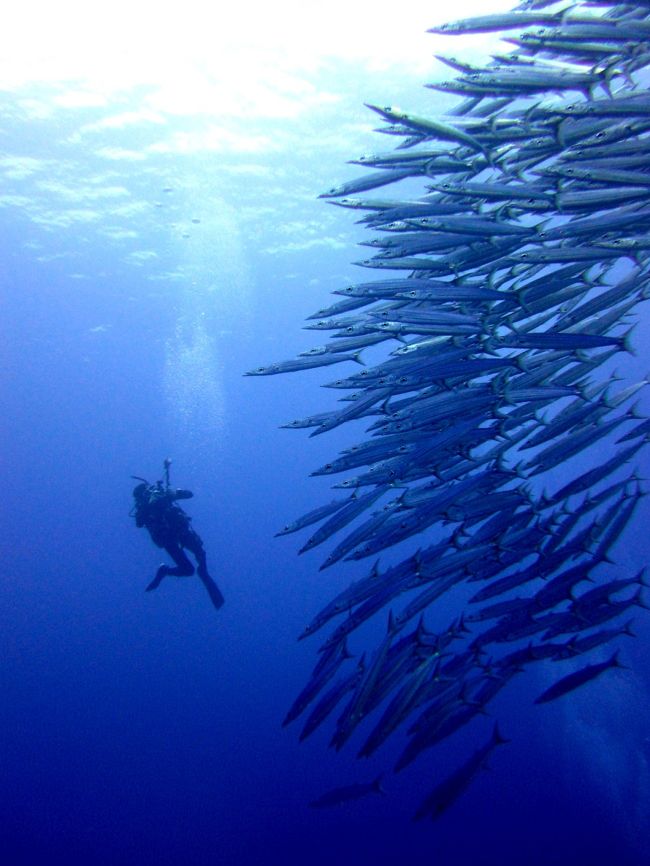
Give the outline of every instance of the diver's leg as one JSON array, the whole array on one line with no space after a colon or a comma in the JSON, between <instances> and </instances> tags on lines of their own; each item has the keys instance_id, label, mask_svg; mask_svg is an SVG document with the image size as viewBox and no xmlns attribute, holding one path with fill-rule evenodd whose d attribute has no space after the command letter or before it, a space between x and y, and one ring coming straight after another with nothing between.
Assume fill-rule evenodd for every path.
<instances>
[{"instance_id":1,"label":"diver's leg","mask_svg":"<svg viewBox=\"0 0 650 866\"><path fill-rule=\"evenodd\" d=\"M200 577L208 576L206 556L202 540L198 534L193 529L188 529L180 540L183 547L190 551L197 561L197 572Z\"/></svg>"},{"instance_id":2,"label":"diver's leg","mask_svg":"<svg viewBox=\"0 0 650 866\"><path fill-rule=\"evenodd\" d=\"M167 575L182 577L193 575L195 571L194 567L180 544L165 546L165 549L174 561L176 566L172 568L167 567Z\"/></svg>"},{"instance_id":3,"label":"diver's leg","mask_svg":"<svg viewBox=\"0 0 650 866\"><path fill-rule=\"evenodd\" d=\"M193 554L197 561L197 574L206 589L215 608L218 609L222 607L225 600L215 582L209 574L207 568L206 556L202 541L200 537L195 531L190 530L183 539L184 545Z\"/></svg>"},{"instance_id":4,"label":"diver's leg","mask_svg":"<svg viewBox=\"0 0 650 866\"><path fill-rule=\"evenodd\" d=\"M201 576L208 575L207 566L206 555L202 540L198 534L194 530L188 529L182 539L183 547L187 548L193 555L197 562L197 573Z\"/></svg>"},{"instance_id":5,"label":"diver's leg","mask_svg":"<svg viewBox=\"0 0 650 866\"><path fill-rule=\"evenodd\" d=\"M165 545L165 549L175 563L175 567L171 567L163 563L158 569L154 578L146 588L146 591L151 591L157 588L165 576L169 575L182 577L183 576L190 576L194 574L195 569L182 548L178 545L170 545Z\"/></svg>"}]
</instances>

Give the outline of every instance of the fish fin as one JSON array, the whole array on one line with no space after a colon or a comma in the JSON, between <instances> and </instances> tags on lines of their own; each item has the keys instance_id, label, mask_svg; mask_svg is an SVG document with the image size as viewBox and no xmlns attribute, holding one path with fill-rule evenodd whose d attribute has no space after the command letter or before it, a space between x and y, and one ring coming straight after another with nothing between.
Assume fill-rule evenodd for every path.
<instances>
[{"instance_id":1,"label":"fish fin","mask_svg":"<svg viewBox=\"0 0 650 866\"><path fill-rule=\"evenodd\" d=\"M470 633L471 630L466 627L465 622L464 615L462 612L457 623L454 627L454 631L458 633L466 633L464 634Z\"/></svg>"},{"instance_id":2,"label":"fish fin","mask_svg":"<svg viewBox=\"0 0 650 866\"><path fill-rule=\"evenodd\" d=\"M622 633L632 637L637 637L636 633L632 630L631 626L634 620L630 618L624 625L622 629Z\"/></svg>"},{"instance_id":3,"label":"fish fin","mask_svg":"<svg viewBox=\"0 0 650 866\"><path fill-rule=\"evenodd\" d=\"M492 740L495 745L505 744L510 742L510 740L502 736L498 726L498 722L495 723L492 735Z\"/></svg>"},{"instance_id":4,"label":"fish fin","mask_svg":"<svg viewBox=\"0 0 650 866\"><path fill-rule=\"evenodd\" d=\"M573 654L577 654L580 652L576 648L579 638L577 634L572 636L572 638L563 645Z\"/></svg>"},{"instance_id":5,"label":"fish fin","mask_svg":"<svg viewBox=\"0 0 650 866\"><path fill-rule=\"evenodd\" d=\"M347 635L344 639L342 646L341 654L344 659L349 659L355 657L355 655L349 651L347 644Z\"/></svg>"},{"instance_id":6,"label":"fish fin","mask_svg":"<svg viewBox=\"0 0 650 866\"><path fill-rule=\"evenodd\" d=\"M427 632L424 621L424 614L422 613L419 618L416 629L416 638L424 634L427 634Z\"/></svg>"}]
</instances>

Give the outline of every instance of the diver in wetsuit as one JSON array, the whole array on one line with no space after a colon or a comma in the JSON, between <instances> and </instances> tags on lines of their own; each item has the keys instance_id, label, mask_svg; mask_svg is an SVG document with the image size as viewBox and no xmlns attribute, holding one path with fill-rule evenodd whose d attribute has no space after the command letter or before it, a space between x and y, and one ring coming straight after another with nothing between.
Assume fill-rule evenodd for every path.
<instances>
[{"instance_id":1,"label":"diver in wetsuit","mask_svg":"<svg viewBox=\"0 0 650 866\"><path fill-rule=\"evenodd\" d=\"M156 546L165 550L176 564L172 567L165 564L160 565L153 579L146 588L146 592L157 588L165 576L169 575L181 577L194 575L195 569L184 550L190 551L197 563L196 573L206 588L213 604L218 609L224 604L224 598L216 584L207 571L206 556L202 540L191 526L191 519L175 501L182 499L187 499L193 496L192 491L171 488L169 484L169 468L172 460L166 459L164 463L164 480L151 484L137 476L131 476L142 482L133 489L135 503L131 513L135 518L136 526L146 528Z\"/></svg>"}]
</instances>

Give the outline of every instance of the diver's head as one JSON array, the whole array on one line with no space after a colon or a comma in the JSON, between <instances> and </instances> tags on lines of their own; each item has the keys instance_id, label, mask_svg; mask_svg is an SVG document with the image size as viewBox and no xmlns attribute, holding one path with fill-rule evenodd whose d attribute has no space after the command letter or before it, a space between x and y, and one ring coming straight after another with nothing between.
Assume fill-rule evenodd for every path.
<instances>
[{"instance_id":1,"label":"diver's head","mask_svg":"<svg viewBox=\"0 0 650 866\"><path fill-rule=\"evenodd\" d=\"M141 483L135 486L132 492L133 496L137 501L141 501L146 498L148 487L147 483Z\"/></svg>"}]
</instances>

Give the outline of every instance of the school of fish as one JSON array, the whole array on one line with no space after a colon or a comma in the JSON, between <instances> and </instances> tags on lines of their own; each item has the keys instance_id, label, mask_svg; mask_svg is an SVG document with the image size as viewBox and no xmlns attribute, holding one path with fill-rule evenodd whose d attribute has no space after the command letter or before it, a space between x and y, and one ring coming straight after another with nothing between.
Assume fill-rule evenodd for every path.
<instances>
[{"instance_id":1,"label":"school of fish","mask_svg":"<svg viewBox=\"0 0 650 866\"><path fill-rule=\"evenodd\" d=\"M326 385L341 394L338 408L285 425L319 434L363 418L367 435L313 474L337 476L341 494L280 530L284 534L312 527L301 553L338 537L321 566L372 558L374 564L313 617L302 638L329 628L311 678L286 714L285 725L303 715L301 739L333 719L331 745L338 751L357 733L359 757L372 755L394 736L404 743L394 770L401 770L464 727L477 719L517 674L544 662L554 681L535 701L552 702L620 666L616 642L632 634L631 617L644 604L644 573L625 574L612 553L644 494L639 466L650 428L638 405L647 380L625 383L614 370L632 349L638 305L650 296L650 95L643 77L650 63L650 0L627 3L529 0L510 12L457 21L430 31L450 36L503 32L506 49L481 67L448 55L436 55L456 76L427 87L458 97L444 116L419 116L391 106L368 105L386 124L377 130L398 140L395 149L353 161L373 170L322 195L333 203L361 212L361 222L373 231L368 257L355 264L390 273L340 288L336 302L312 316L307 327L332 332L328 342L296 358L254 370L248 375L268 375L354 361L360 364ZM453 775L435 782L413 818L436 818L464 791L503 739L496 725L491 736ZM366 192L405 179L418 179L425 191L418 197L371 198ZM378 646L365 647L367 621L379 615L389 623ZM347 798L345 787L323 796L317 805L341 802ZM350 799L379 789L377 782L352 786Z\"/></svg>"}]
</instances>

